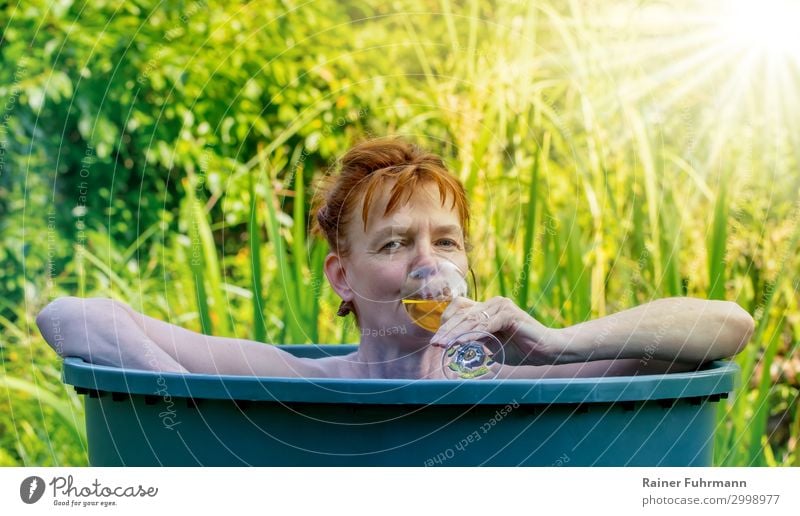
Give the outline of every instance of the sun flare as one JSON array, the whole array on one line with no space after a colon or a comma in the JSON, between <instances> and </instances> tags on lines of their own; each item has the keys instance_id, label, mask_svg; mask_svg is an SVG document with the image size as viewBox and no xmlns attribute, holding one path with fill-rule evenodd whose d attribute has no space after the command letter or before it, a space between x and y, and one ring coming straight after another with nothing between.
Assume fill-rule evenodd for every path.
<instances>
[{"instance_id":1,"label":"sun flare","mask_svg":"<svg viewBox=\"0 0 800 516\"><path fill-rule=\"evenodd\" d=\"M771 57L782 55L796 59L800 57L800 34L797 30L797 24L800 20L800 0L732 0L727 3L725 11L720 18L722 29L732 44Z\"/></svg>"}]
</instances>

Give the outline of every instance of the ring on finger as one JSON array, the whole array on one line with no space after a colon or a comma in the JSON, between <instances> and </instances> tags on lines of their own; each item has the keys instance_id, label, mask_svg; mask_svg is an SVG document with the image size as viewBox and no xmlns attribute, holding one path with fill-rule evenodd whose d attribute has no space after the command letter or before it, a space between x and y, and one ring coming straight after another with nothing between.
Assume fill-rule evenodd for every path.
<instances>
[{"instance_id":1,"label":"ring on finger","mask_svg":"<svg viewBox=\"0 0 800 516\"><path fill-rule=\"evenodd\" d=\"M483 309L480 313L482 316L484 321L488 321L490 318L489 314L484 310Z\"/></svg>"}]
</instances>

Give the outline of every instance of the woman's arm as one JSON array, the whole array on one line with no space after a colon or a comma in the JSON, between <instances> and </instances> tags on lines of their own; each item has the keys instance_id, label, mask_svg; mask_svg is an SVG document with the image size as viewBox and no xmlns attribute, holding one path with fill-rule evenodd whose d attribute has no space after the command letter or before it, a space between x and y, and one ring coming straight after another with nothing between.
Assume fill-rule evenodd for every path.
<instances>
[{"instance_id":1,"label":"woman's arm","mask_svg":"<svg viewBox=\"0 0 800 516\"><path fill-rule=\"evenodd\" d=\"M154 342L133 323L128 312L121 303L114 300L102 298L89 298L63 297L50 302L36 317L36 323L44 339L61 358L78 357L95 364L133 369L150 370L169 372L188 372L182 366Z\"/></svg>"},{"instance_id":2,"label":"woman's arm","mask_svg":"<svg viewBox=\"0 0 800 516\"><path fill-rule=\"evenodd\" d=\"M52 302L37 316L37 324L48 343L62 356L78 356L90 362L107 365L140 369L215 374L297 377L319 377L324 373L316 362L310 359L296 357L271 345L240 339L207 336L141 314L122 302L110 299L66 297ZM60 337L55 330L61 331Z\"/></svg>"},{"instance_id":3,"label":"woman's arm","mask_svg":"<svg viewBox=\"0 0 800 516\"><path fill-rule=\"evenodd\" d=\"M742 350L754 332L754 321L746 311L734 302L683 297L673 297L656 300L612 315L578 324L560 330L563 352L556 357L555 363L568 363L586 360L621 359L638 359L643 365L652 360L675 361L698 364L713 360L734 356Z\"/></svg>"},{"instance_id":4,"label":"woman's arm","mask_svg":"<svg viewBox=\"0 0 800 516\"><path fill-rule=\"evenodd\" d=\"M679 362L690 364L699 364L712 360L733 356L743 349L753 333L754 325L752 317L734 302L678 297L660 299L615 314L561 329L547 328L506 298L498 297L483 303L476 303L465 298L457 298L441 317L445 322L432 340L432 344L441 346L456 335L472 329L479 329L498 334L506 344L506 364L535 366L607 360L626 360L628 371L637 363L642 370L653 370L655 364Z\"/></svg>"}]
</instances>

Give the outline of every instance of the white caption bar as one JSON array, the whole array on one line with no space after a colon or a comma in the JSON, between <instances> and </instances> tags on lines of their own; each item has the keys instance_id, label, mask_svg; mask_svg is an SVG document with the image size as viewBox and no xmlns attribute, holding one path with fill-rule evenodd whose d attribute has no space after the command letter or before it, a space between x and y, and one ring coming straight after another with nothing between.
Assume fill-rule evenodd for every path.
<instances>
[{"instance_id":1,"label":"white caption bar","mask_svg":"<svg viewBox=\"0 0 800 516\"><path fill-rule=\"evenodd\" d=\"M368 515L380 514L441 513L487 511L500 515L584 511L593 514L606 509L622 514L673 514L677 509L684 514L793 514L799 507L796 489L800 482L800 469L752 468L278 468L0 468L0 508L3 514L112 514L183 513L202 509L204 513L247 514L251 511L285 514Z\"/></svg>"}]
</instances>

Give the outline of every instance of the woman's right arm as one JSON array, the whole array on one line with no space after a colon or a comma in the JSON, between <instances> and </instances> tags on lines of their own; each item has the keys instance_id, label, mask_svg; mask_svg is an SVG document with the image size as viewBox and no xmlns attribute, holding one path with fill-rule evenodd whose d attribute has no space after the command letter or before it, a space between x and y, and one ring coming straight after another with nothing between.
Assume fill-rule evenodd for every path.
<instances>
[{"instance_id":1,"label":"woman's right arm","mask_svg":"<svg viewBox=\"0 0 800 516\"><path fill-rule=\"evenodd\" d=\"M323 372L315 361L296 357L271 345L240 339L207 336L140 314L124 303L112 299L65 297L56 300L47 305L37 317L36 322L45 339L61 357L76 356L97 364L137 369L216 374L297 377L320 377Z\"/></svg>"},{"instance_id":2,"label":"woman's right arm","mask_svg":"<svg viewBox=\"0 0 800 516\"><path fill-rule=\"evenodd\" d=\"M123 304L111 299L101 298L92 298L62 297L51 302L37 315L36 322L44 339L62 358L77 357L94 364L133 369L154 370L169 372L188 372L184 368L146 335L131 319Z\"/></svg>"}]
</instances>

